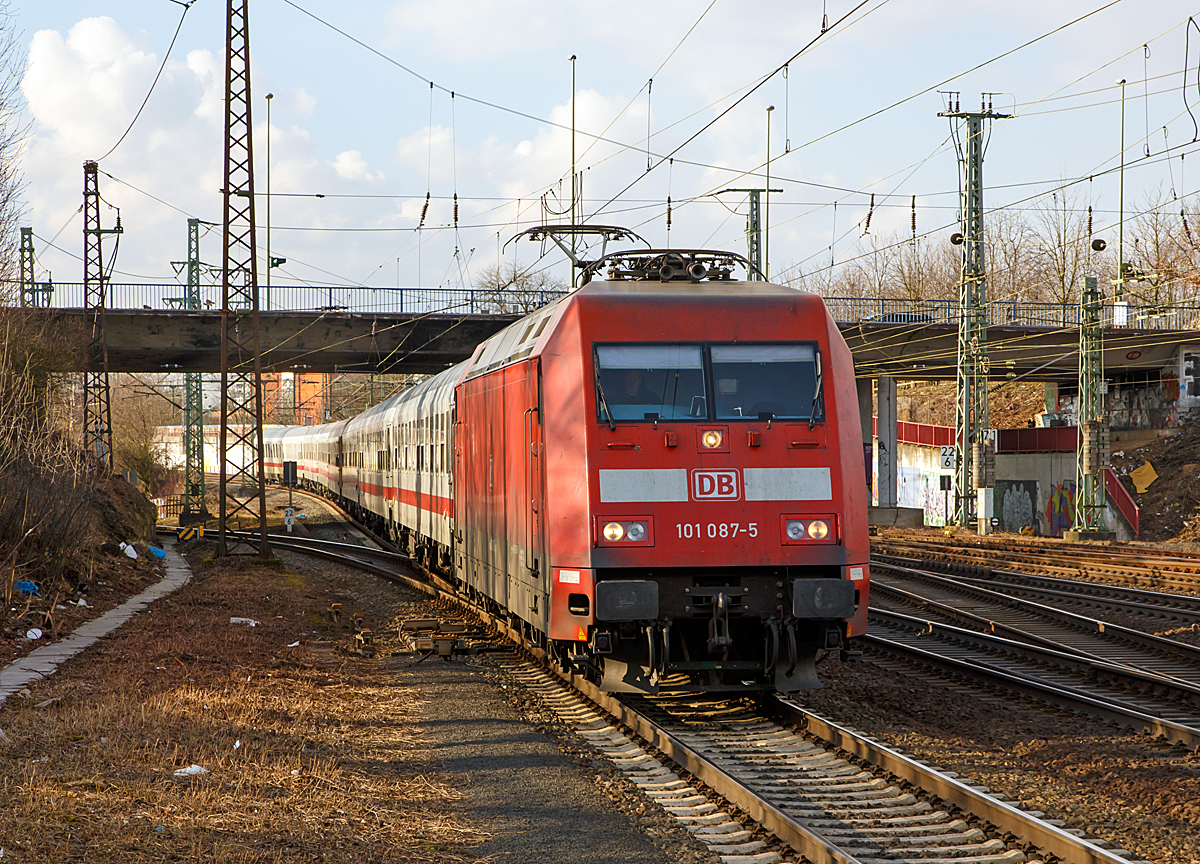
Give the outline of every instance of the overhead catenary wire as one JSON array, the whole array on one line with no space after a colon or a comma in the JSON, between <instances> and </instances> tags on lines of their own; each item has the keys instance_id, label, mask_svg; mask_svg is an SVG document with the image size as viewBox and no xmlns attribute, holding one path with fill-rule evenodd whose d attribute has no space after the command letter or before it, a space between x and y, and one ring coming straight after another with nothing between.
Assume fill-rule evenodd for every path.
<instances>
[{"instance_id":1,"label":"overhead catenary wire","mask_svg":"<svg viewBox=\"0 0 1200 864\"><path fill-rule=\"evenodd\" d=\"M135 115L121 137L105 154L95 161L99 162L111 155L122 144L137 122L149 101L169 59L180 33L188 12L196 0L172 0L184 8L177 28L166 53L153 81L144 99Z\"/></svg>"}]
</instances>

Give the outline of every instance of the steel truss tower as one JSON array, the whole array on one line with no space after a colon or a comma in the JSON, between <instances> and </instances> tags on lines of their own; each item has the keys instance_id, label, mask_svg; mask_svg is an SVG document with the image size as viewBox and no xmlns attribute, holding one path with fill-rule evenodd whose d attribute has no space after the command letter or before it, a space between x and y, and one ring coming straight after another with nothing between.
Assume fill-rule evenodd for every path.
<instances>
[{"instance_id":1,"label":"steel truss tower","mask_svg":"<svg viewBox=\"0 0 1200 864\"><path fill-rule=\"evenodd\" d=\"M21 268L20 303L21 307L37 305L35 297L35 269L33 235L33 228L23 226L20 230L20 262Z\"/></svg>"},{"instance_id":2,"label":"steel truss tower","mask_svg":"<svg viewBox=\"0 0 1200 864\"><path fill-rule=\"evenodd\" d=\"M766 280L763 257L763 247L761 194L765 192L781 193L783 189L743 188L730 188L722 191L729 192L748 193L749 197L746 227L747 249L747 259L751 266L746 274L749 281L762 281Z\"/></svg>"},{"instance_id":3,"label":"steel truss tower","mask_svg":"<svg viewBox=\"0 0 1200 864\"><path fill-rule=\"evenodd\" d=\"M228 0L226 53L224 209L222 271L222 295L219 528L217 546L218 555L228 555L233 544L227 533L235 527L229 523L247 518L260 534L259 556L270 557L267 534L263 456L263 416L253 170L248 0Z\"/></svg>"},{"instance_id":4,"label":"steel truss tower","mask_svg":"<svg viewBox=\"0 0 1200 864\"><path fill-rule=\"evenodd\" d=\"M206 506L206 489L204 467L203 380L201 373L189 372L185 374L185 390L183 436L185 459L185 472L182 508L180 519L181 525L206 521L212 517ZM193 310L201 310L200 283L199 218L189 218L187 222L188 230L188 252L186 266L186 284L183 308Z\"/></svg>"},{"instance_id":5,"label":"steel truss tower","mask_svg":"<svg viewBox=\"0 0 1200 864\"><path fill-rule=\"evenodd\" d=\"M105 234L122 234L119 213L113 229L101 229L98 163L88 160L84 165L84 230L84 300L85 320L89 328L89 347L84 376L84 398L83 437L85 449L92 452L109 470L113 466L107 344L105 335L106 281L103 270L102 243Z\"/></svg>"},{"instance_id":6,"label":"steel truss tower","mask_svg":"<svg viewBox=\"0 0 1200 864\"><path fill-rule=\"evenodd\" d=\"M1109 435L1105 417L1101 317L1101 299L1097 277L1086 277L1080 303L1080 346L1077 463L1077 477L1076 506L1072 530L1081 539L1107 533L1104 517L1106 500L1102 473L1109 460Z\"/></svg>"},{"instance_id":7,"label":"steel truss tower","mask_svg":"<svg viewBox=\"0 0 1200 864\"><path fill-rule=\"evenodd\" d=\"M985 130L992 120L1012 116L994 112L989 102L982 104L979 112L961 112L957 93L951 93L947 111L938 114L951 120L960 163L960 202L962 225L960 236L951 240L962 244L957 355L955 511L954 520L957 525L970 525L976 517L975 475L983 472L973 472L973 449L980 454L988 426L987 294L986 290L983 203L983 165L985 149ZM958 135L965 126L966 141Z\"/></svg>"}]
</instances>

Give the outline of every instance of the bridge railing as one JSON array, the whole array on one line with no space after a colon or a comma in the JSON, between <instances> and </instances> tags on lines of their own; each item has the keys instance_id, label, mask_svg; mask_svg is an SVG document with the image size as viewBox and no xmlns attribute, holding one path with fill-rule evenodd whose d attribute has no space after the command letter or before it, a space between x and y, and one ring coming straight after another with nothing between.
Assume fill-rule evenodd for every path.
<instances>
[{"instance_id":1,"label":"bridge railing","mask_svg":"<svg viewBox=\"0 0 1200 864\"><path fill-rule=\"evenodd\" d=\"M530 312L564 295L565 291L500 292L473 288L390 288L349 286L277 285L259 288L263 311L326 311L392 314L509 314ZM943 299L873 298L825 297L826 306L838 323L920 326L925 325L958 325L957 302ZM1200 330L1200 305L1174 306L1107 304L1102 309L1103 326L1155 330ZM988 325L1072 330L1079 326L1079 304L1067 303L992 301L987 308ZM108 309L184 309L184 286L176 283L112 283L108 284ZM57 308L79 308L83 306L83 283L56 283L39 287L39 304ZM219 309L221 286L205 285L200 288L201 309Z\"/></svg>"},{"instance_id":2,"label":"bridge railing","mask_svg":"<svg viewBox=\"0 0 1200 864\"><path fill-rule=\"evenodd\" d=\"M827 297L824 302L837 323L885 324L916 326L936 324L957 325L959 319L956 301L897 298L849 298ZM1182 306L1139 305L1124 303L1113 303L1102 306L1102 324L1106 327L1158 330L1200 330L1200 305ZM989 326L1011 326L1056 329L1076 329L1079 325L1079 305L1061 303L993 301L986 306Z\"/></svg>"},{"instance_id":3,"label":"bridge railing","mask_svg":"<svg viewBox=\"0 0 1200 864\"><path fill-rule=\"evenodd\" d=\"M433 288L388 288L345 286L274 286L260 288L260 308L264 311L326 311L393 314L511 314L532 311L562 296L564 291L499 292L485 289ZM108 308L116 310L158 309L185 309L185 286L175 283L114 283L107 285ZM84 295L83 283L54 283L46 305L55 308L82 308ZM221 305L221 286L205 285L199 289L201 309L219 309Z\"/></svg>"}]
</instances>

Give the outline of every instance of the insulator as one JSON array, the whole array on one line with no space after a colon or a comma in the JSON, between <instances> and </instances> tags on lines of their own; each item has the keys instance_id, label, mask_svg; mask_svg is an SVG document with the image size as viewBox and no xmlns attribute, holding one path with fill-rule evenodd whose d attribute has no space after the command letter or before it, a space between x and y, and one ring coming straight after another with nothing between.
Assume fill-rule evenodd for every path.
<instances>
[{"instance_id":1,"label":"insulator","mask_svg":"<svg viewBox=\"0 0 1200 864\"><path fill-rule=\"evenodd\" d=\"M869 234L871 220L875 204L875 193L872 193L869 211L867 215L863 234Z\"/></svg>"},{"instance_id":2,"label":"insulator","mask_svg":"<svg viewBox=\"0 0 1200 864\"><path fill-rule=\"evenodd\" d=\"M1195 249L1196 245L1191 233L1185 210L1181 206L1181 210L1180 214L1184 231L1190 245Z\"/></svg>"},{"instance_id":3,"label":"insulator","mask_svg":"<svg viewBox=\"0 0 1200 864\"><path fill-rule=\"evenodd\" d=\"M453 223L456 228L458 227L458 223L459 217L457 193L455 192L453 196Z\"/></svg>"},{"instance_id":4,"label":"insulator","mask_svg":"<svg viewBox=\"0 0 1200 864\"><path fill-rule=\"evenodd\" d=\"M917 216L915 204L915 193L911 200L911 226L912 234L915 240L917 230Z\"/></svg>"},{"instance_id":5,"label":"insulator","mask_svg":"<svg viewBox=\"0 0 1200 864\"><path fill-rule=\"evenodd\" d=\"M1087 227L1087 233L1089 237L1093 234L1093 209L1090 204L1088 208Z\"/></svg>"},{"instance_id":6,"label":"insulator","mask_svg":"<svg viewBox=\"0 0 1200 864\"><path fill-rule=\"evenodd\" d=\"M420 217L418 228L420 228L424 225L430 204L431 196L430 192L427 192L427 194Z\"/></svg>"},{"instance_id":7,"label":"insulator","mask_svg":"<svg viewBox=\"0 0 1200 864\"><path fill-rule=\"evenodd\" d=\"M672 205L671 198L669 195L667 199L666 224L668 229L671 227L672 211Z\"/></svg>"}]
</instances>

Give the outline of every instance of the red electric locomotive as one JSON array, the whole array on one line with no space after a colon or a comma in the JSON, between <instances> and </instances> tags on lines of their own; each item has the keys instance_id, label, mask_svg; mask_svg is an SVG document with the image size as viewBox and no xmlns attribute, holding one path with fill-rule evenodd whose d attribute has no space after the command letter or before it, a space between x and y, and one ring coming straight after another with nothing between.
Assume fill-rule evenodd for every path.
<instances>
[{"instance_id":1,"label":"red electric locomotive","mask_svg":"<svg viewBox=\"0 0 1200 864\"><path fill-rule=\"evenodd\" d=\"M651 692L668 676L701 689L797 690L820 686L814 670L819 651L849 651L849 639L866 631L868 593L867 494L853 364L849 350L819 297L773 284L729 278L740 257L723 253L651 251L603 257L586 272L607 276L528 316L482 344L471 359L341 425L270 431L268 444L288 459L319 451L336 467L311 482L394 536L471 596L507 616L564 663L594 676L605 690Z\"/></svg>"},{"instance_id":2,"label":"red electric locomotive","mask_svg":"<svg viewBox=\"0 0 1200 864\"><path fill-rule=\"evenodd\" d=\"M866 631L868 576L867 498L852 357L820 297L773 284L729 279L731 256L685 254L666 282L652 252L603 260L609 274L481 345L456 391L456 518L461 541L454 555L457 574L468 590L485 596L552 643L564 661L592 670L607 691L653 691L661 678L682 673L704 689L803 689L819 686L813 665L820 650L848 650L848 638Z\"/></svg>"}]
</instances>

